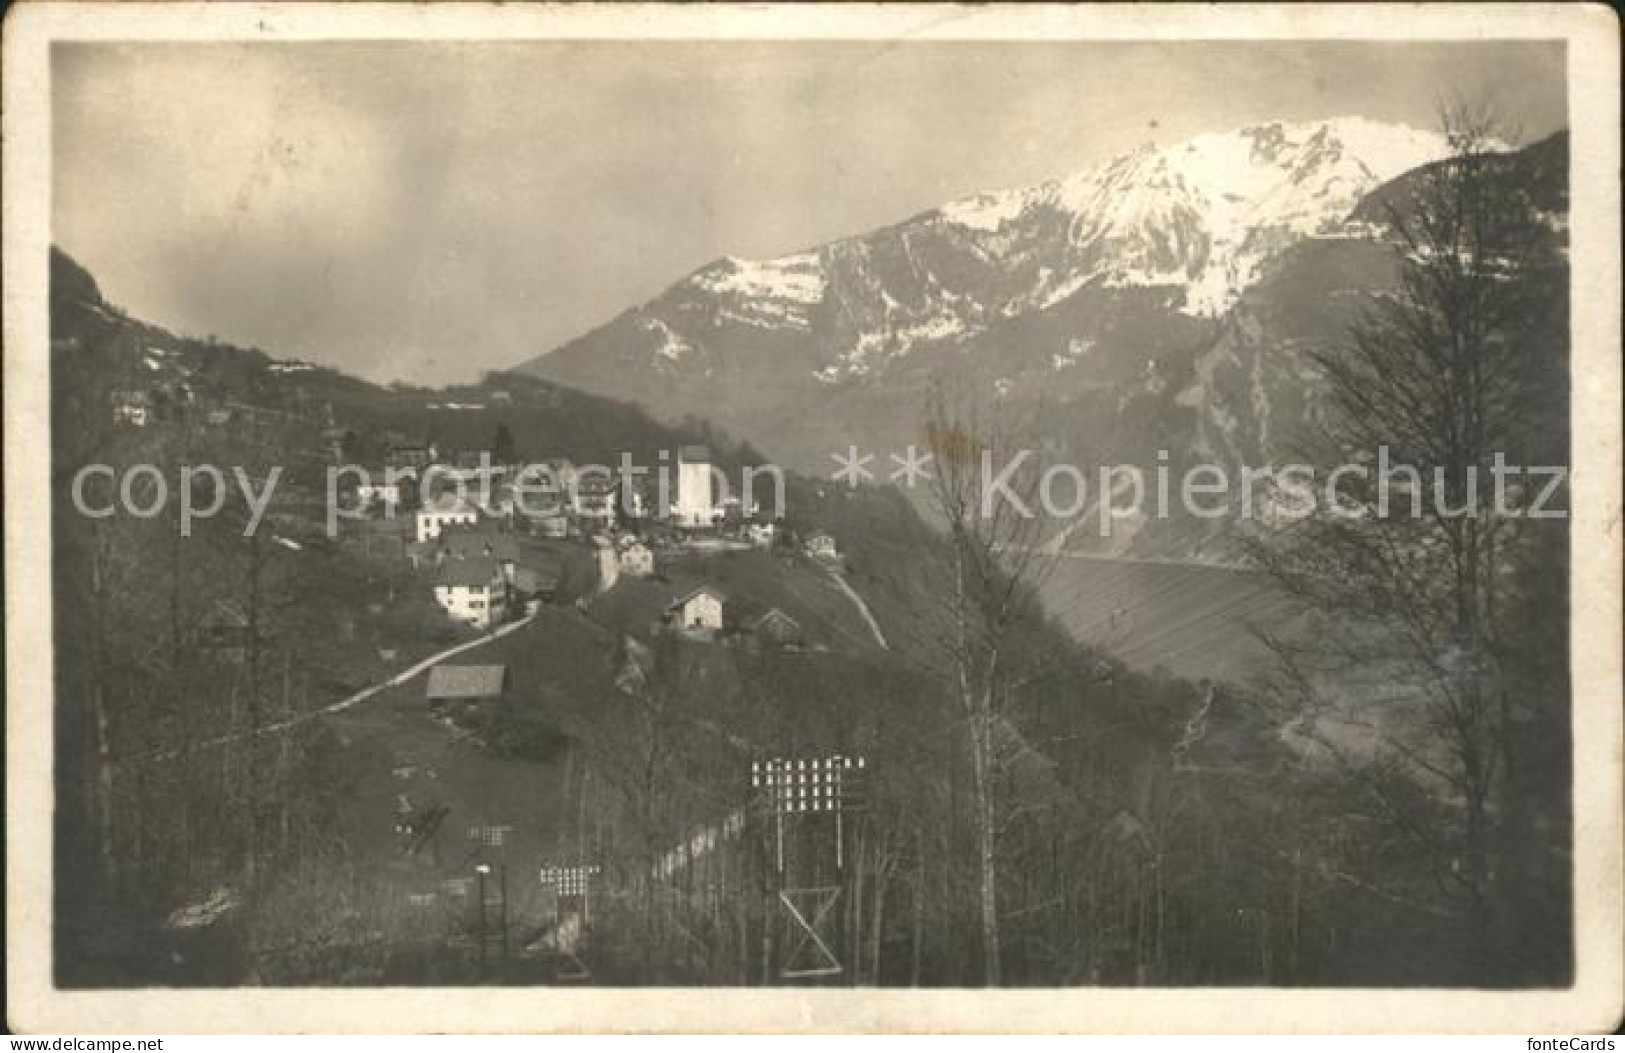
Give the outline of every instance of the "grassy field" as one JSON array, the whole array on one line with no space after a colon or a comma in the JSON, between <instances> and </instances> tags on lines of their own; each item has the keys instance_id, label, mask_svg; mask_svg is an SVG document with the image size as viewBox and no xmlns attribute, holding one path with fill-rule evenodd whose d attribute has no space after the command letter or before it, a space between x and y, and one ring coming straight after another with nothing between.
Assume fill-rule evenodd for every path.
<instances>
[{"instance_id":1,"label":"grassy field","mask_svg":"<svg viewBox=\"0 0 1625 1053\"><path fill-rule=\"evenodd\" d=\"M542 860L569 862L580 831L580 787L568 744L552 757L503 757L476 745L467 733L429 716L423 676L391 689L365 704L326 720L353 758L354 800L346 809L345 831L352 854L372 860L380 873L413 874L407 884L424 893L470 869L471 826L511 826L504 851L525 878L509 887L516 914L535 913L533 867ZM816 567L762 552L673 560L661 581L626 581L585 611L545 608L533 625L452 661L461 664L506 663L511 691L502 704L527 721L572 732L592 724L612 702L612 656L622 634L639 635L668 594L704 580L735 596L782 607L803 622L811 641L854 656L877 653L851 605ZM1076 635L1144 668L1163 666L1185 676L1243 679L1266 658L1248 626L1280 624L1285 604L1252 574L1216 567L1068 558L1060 563L1046 590L1050 607ZM450 809L436 840L408 861L393 828L402 795L415 807L432 802Z\"/></svg>"},{"instance_id":2,"label":"grassy field","mask_svg":"<svg viewBox=\"0 0 1625 1053\"><path fill-rule=\"evenodd\" d=\"M623 577L614 589L593 604L591 615L600 624L632 636L647 637L650 623L658 619L670 600L703 583L718 589L744 612L760 614L776 606L800 624L806 646L851 654L872 653L877 647L860 614L825 571L807 557L750 550L706 555L689 554L661 556L658 576L642 580Z\"/></svg>"},{"instance_id":3,"label":"grassy field","mask_svg":"<svg viewBox=\"0 0 1625 1053\"><path fill-rule=\"evenodd\" d=\"M558 750L544 755L506 756L480 745L468 731L429 714L426 673L322 722L342 752L350 785L342 797L338 819L348 872L381 907L377 912L385 939L440 939L470 928L471 902L448 890L447 882L472 881L480 841L470 833L478 827L508 827L501 848L484 850L482 858L507 866L509 927L515 951L532 940L551 916L536 875L541 862L575 863L582 811L576 758L561 737ZM448 664L502 663L509 667L510 693L499 703L541 726L555 726L575 707L592 706L606 688L605 663L592 661L592 652L606 647L609 638L573 609L546 609L526 628L453 659ZM410 855L395 827L404 803L414 811L437 805L446 810L436 834Z\"/></svg>"},{"instance_id":4,"label":"grassy field","mask_svg":"<svg viewBox=\"0 0 1625 1053\"><path fill-rule=\"evenodd\" d=\"M545 606L530 625L446 663L507 665L509 689L500 705L515 726L538 730L541 747L505 756L462 728L429 713L426 673L321 722L342 755L348 786L337 798L346 877L328 881L354 882L375 905L377 938L398 943L416 939L444 946L456 931L468 932L474 908L447 886L472 877L479 847L473 828L506 826L505 844L484 856L507 865L510 942L516 950L534 941L551 920L551 905L536 876L541 864L574 865L584 837L595 840L599 813L621 789L598 782L583 788L582 771L622 748L636 751L636 705L614 687L620 640L641 635L672 593L705 581L761 608L779 605L802 623L810 645L828 649L783 659L811 664L779 684L807 735L846 709L867 710L886 687L865 681L846 665L851 658L879 653L851 604L822 570L801 558L744 552L670 560L660 580L625 580L584 609ZM685 753L715 754L702 767L733 764L744 741L719 724L721 711L695 713L682 741ZM445 808L437 834L409 854L394 826L404 811ZM685 651L731 683L735 648L692 644ZM766 709L738 722L738 729L776 717ZM819 747L838 748L845 742L819 740ZM438 979L457 980L460 974L439 972ZM809 723L806 706L822 715Z\"/></svg>"}]
</instances>

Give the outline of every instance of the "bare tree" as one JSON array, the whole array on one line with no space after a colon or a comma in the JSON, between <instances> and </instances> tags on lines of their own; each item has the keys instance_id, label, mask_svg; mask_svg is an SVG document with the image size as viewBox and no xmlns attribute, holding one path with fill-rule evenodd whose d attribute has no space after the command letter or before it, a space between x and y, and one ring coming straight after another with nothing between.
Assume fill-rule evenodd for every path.
<instances>
[{"instance_id":1,"label":"bare tree","mask_svg":"<svg viewBox=\"0 0 1625 1053\"><path fill-rule=\"evenodd\" d=\"M999 907L999 804L997 797L1001 735L1012 690L1021 674L1016 645L1019 630L1039 615L1034 592L1055 559L1041 548L1044 524L1039 511L1037 470L1010 430L983 418L974 398L955 397L939 386L928 400L925 425L931 460L930 503L947 532L945 592L938 622L940 644L966 731L973 778L973 821L984 982L991 987L1002 981Z\"/></svg>"},{"instance_id":2,"label":"bare tree","mask_svg":"<svg viewBox=\"0 0 1625 1053\"><path fill-rule=\"evenodd\" d=\"M1364 781L1388 819L1407 831L1431 859L1442 883L1464 900L1463 919L1481 953L1488 952L1495 878L1496 798L1516 762L1505 663L1514 652L1504 620L1517 595L1509 568L1531 556L1531 520L1500 513L1493 484L1498 461L1514 463L1542 422L1532 411L1543 356L1533 337L1534 323L1562 303L1545 277L1553 262L1550 231L1542 224L1530 187L1503 150L1506 133L1487 110L1453 104L1440 113L1451 155L1396 186L1386 203L1387 227L1397 257L1397 288L1374 298L1340 344L1314 356L1327 384L1327 463L1388 454L1389 472L1376 465L1339 490L1343 514L1320 513L1288 528L1268 533L1254 551L1283 584L1316 613L1318 632L1275 642L1300 699L1342 695L1334 704L1305 709L1294 725L1332 758L1374 774ZM1424 790L1419 810L1373 773L1401 773ZM1365 694L1358 714L1349 696Z\"/></svg>"}]
</instances>

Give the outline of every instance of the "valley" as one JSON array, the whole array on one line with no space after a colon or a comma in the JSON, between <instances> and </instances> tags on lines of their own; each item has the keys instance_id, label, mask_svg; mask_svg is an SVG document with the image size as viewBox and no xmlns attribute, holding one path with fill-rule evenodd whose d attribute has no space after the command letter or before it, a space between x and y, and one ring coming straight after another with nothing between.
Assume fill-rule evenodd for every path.
<instances>
[{"instance_id":1,"label":"valley","mask_svg":"<svg viewBox=\"0 0 1625 1053\"><path fill-rule=\"evenodd\" d=\"M765 261L722 258L547 355L446 388L374 384L322 365L170 332L110 304L86 268L52 250L53 416L82 424L53 444L61 860L92 859L58 889L65 986L419 984L1360 985L1403 968L1435 984L1489 976L1437 875L1467 850L1416 844L1402 806L1449 827L1460 809L1452 787L1394 776L1398 758L1439 765L1382 706L1419 693L1325 672L1298 695L1267 682L1280 666L1259 633L1363 643L1390 615L1379 606L1310 619L1246 547L1252 522L1187 514L1129 521L1109 540L1082 529L1053 540L1041 579L1015 569L1037 543L988 534L882 479L848 487L832 476L829 452L862 445L877 457L948 437L1017 436L1053 463L1244 467L1315 455L1335 412L1336 354L1372 304L1397 302L1413 259L1392 227L1445 147L1437 136L1361 119L1262 125L1144 150L1031 188L976 195L871 232ZM93 464L241 465L243 480L285 470L262 536L234 510L172 538L172 519L78 516L69 497ZM1562 135L1486 162L1495 177L1527 184L1547 237L1560 237ZM785 465L783 503L758 508L712 494L714 475ZM1458 652L1433 641L1359 673L1456 676ZM611 469L623 457L678 474L670 502ZM943 385L959 385L970 411L932 432L921 422ZM552 472L536 515L515 498L529 464ZM324 506L340 469L358 469L342 518ZM834 889L837 908L811 922L792 897ZM1491 977L1562 974L1559 953ZM1329 714L1376 729L1345 738L1316 724ZM1540 582L1518 581L1518 612L1541 610ZM1557 320L1535 333L1554 360L1567 338ZM1519 892L1545 896L1561 873L1548 867ZM971 935L1002 911L993 939Z\"/></svg>"}]
</instances>

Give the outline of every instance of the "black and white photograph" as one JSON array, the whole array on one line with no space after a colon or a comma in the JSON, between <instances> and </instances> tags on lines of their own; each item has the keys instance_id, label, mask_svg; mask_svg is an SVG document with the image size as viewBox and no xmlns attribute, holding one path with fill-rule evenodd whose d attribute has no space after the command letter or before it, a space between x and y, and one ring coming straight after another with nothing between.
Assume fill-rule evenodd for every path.
<instances>
[{"instance_id":1,"label":"black and white photograph","mask_svg":"<svg viewBox=\"0 0 1625 1053\"><path fill-rule=\"evenodd\" d=\"M1159 990L1125 1029L1178 1029L1180 998L1255 1009L1241 1029L1284 1027L1247 999L1315 992L1346 1008L1296 1026L1336 1027L1372 988L1416 996L1390 1020L1468 1030L1508 1012L1512 1031L1612 1030L1620 1013L1620 509L1617 21L1603 7L1510 5L1503 14L1422 4L1411 16L1308 5L1297 23L1255 6L1256 37L1210 8L811 8L417 5L348 17L321 4L248 6L193 25L147 4L99 26L48 3L11 21L7 89L7 665L10 802L8 959L89 1014L186 993L336 999L392 988L403 1016L373 1004L366 1027L522 1030L454 1013L462 992L580 1005L598 988L685 1001L708 1029L955 1029L1008 988L1071 997ZM819 1019L730 1006L722 992L820 1000ZM14 135L23 88L34 102L26 163ZM1079 1010L1070 1024L1009 1018L1005 1029L1088 1030ZM662 1029L633 1015L601 1017L598 1030Z\"/></svg>"}]
</instances>

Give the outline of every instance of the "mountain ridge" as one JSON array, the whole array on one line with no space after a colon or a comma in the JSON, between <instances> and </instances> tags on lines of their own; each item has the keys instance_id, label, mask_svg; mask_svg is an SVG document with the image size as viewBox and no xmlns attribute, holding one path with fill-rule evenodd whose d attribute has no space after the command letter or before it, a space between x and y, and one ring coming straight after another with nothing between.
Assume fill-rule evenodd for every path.
<instances>
[{"instance_id":1,"label":"mountain ridge","mask_svg":"<svg viewBox=\"0 0 1625 1053\"><path fill-rule=\"evenodd\" d=\"M714 369L703 336L657 309L665 300L686 316L695 297L711 300L711 323L815 332L825 354L812 373L824 384L871 375L878 361L924 343L958 339L985 330L989 321L1045 310L1094 281L1110 287L1178 287L1181 309L1200 315L1220 315L1256 277L1261 260L1294 239L1326 231L1348 215L1365 191L1446 151L1442 136L1354 117L1325 121L1257 125L1227 133L1211 133L1163 148L1149 143L1100 165L1029 187L969 195L893 224L766 260L725 256L699 267L639 309L657 369ZM866 284L861 271L878 259L895 263L894 280ZM576 340L554 352L568 355Z\"/></svg>"},{"instance_id":2,"label":"mountain ridge","mask_svg":"<svg viewBox=\"0 0 1625 1053\"><path fill-rule=\"evenodd\" d=\"M1086 467L1107 463L1149 464L1153 451L1168 450L1172 463L1266 464L1277 458L1318 414L1311 351L1339 340L1362 297L1392 287L1398 258L1381 214L1444 147L1442 137L1360 119L1258 126L1164 147L1144 147L1093 169L1023 189L964 197L896 224L762 262L723 257L681 278L656 297L518 369L559 383L636 402L663 419L703 414L791 467L828 475L831 454L853 445L881 453L919 442L917 411L935 382L950 375L1017 429L1043 433L1047 454ZM1551 176L1562 133L1533 146L1497 157ZM1172 550L1157 545L1118 554L1189 556L1199 543L1182 533ZM1539 181L1554 217L1566 209L1560 178Z\"/></svg>"}]
</instances>

